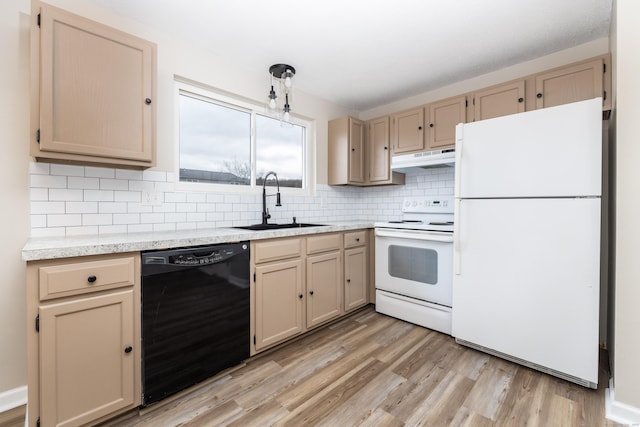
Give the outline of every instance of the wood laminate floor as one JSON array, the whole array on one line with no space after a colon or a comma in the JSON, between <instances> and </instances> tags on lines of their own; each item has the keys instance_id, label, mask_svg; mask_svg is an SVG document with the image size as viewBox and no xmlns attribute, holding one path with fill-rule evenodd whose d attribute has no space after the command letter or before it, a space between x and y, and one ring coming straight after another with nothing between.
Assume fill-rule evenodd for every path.
<instances>
[{"instance_id":1,"label":"wood laminate floor","mask_svg":"<svg viewBox=\"0 0 640 427\"><path fill-rule=\"evenodd\" d=\"M457 344L452 337L379 314L371 306L337 323L248 361L245 366L210 383L170 403L159 406L141 415L130 414L107 424L115 426L302 426L312 425L333 426L617 426L604 418L604 389L608 383L607 363L602 363L598 390L588 389Z\"/></svg>"}]
</instances>

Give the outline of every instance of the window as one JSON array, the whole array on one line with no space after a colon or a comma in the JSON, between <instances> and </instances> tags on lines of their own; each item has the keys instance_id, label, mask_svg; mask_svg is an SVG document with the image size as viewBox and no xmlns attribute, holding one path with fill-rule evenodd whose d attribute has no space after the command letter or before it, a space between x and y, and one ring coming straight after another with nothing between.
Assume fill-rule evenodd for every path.
<instances>
[{"instance_id":1,"label":"window","mask_svg":"<svg viewBox=\"0 0 640 427\"><path fill-rule=\"evenodd\" d=\"M308 188L308 124L301 121L292 124L286 123L258 112L260 107L202 90L187 90L182 87L178 91L179 124L179 180L183 182L193 182L251 187L262 186L262 178L270 171L274 171L278 176L280 186L302 189Z\"/></svg>"}]
</instances>

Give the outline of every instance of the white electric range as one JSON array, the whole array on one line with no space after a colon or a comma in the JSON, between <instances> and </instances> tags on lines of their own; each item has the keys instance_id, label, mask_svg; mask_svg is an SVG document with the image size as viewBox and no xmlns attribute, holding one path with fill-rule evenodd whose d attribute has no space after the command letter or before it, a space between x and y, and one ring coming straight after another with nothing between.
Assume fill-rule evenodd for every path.
<instances>
[{"instance_id":1,"label":"white electric range","mask_svg":"<svg viewBox=\"0 0 640 427\"><path fill-rule=\"evenodd\" d=\"M376 311L451 335L452 280L453 276L453 214L454 200L453 196L426 196L405 198L402 207L402 220L375 223L375 261Z\"/></svg>"}]
</instances>

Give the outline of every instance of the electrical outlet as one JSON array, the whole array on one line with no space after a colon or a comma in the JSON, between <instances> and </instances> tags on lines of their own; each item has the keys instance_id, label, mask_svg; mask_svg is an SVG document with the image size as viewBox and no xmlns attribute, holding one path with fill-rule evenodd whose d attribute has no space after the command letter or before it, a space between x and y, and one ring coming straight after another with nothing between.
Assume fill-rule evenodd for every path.
<instances>
[{"instance_id":1,"label":"electrical outlet","mask_svg":"<svg viewBox=\"0 0 640 427\"><path fill-rule=\"evenodd\" d=\"M155 189L143 189L142 192L142 202L141 200L142 205L146 205L153 206L161 205L163 202L163 198L160 192Z\"/></svg>"}]
</instances>

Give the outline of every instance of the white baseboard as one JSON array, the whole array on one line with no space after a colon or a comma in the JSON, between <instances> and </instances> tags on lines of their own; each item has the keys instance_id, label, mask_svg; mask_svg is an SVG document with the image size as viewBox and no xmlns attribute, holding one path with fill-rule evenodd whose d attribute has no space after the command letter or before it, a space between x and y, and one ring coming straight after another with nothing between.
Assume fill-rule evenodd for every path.
<instances>
[{"instance_id":1,"label":"white baseboard","mask_svg":"<svg viewBox=\"0 0 640 427\"><path fill-rule=\"evenodd\" d=\"M615 401L614 394L614 390L610 380L610 387L605 390L605 410L606 418L615 422L628 426L640 426L640 409L620 402Z\"/></svg>"},{"instance_id":2,"label":"white baseboard","mask_svg":"<svg viewBox=\"0 0 640 427\"><path fill-rule=\"evenodd\" d=\"M27 403L27 385L19 387L0 393L0 413L16 408Z\"/></svg>"}]
</instances>

